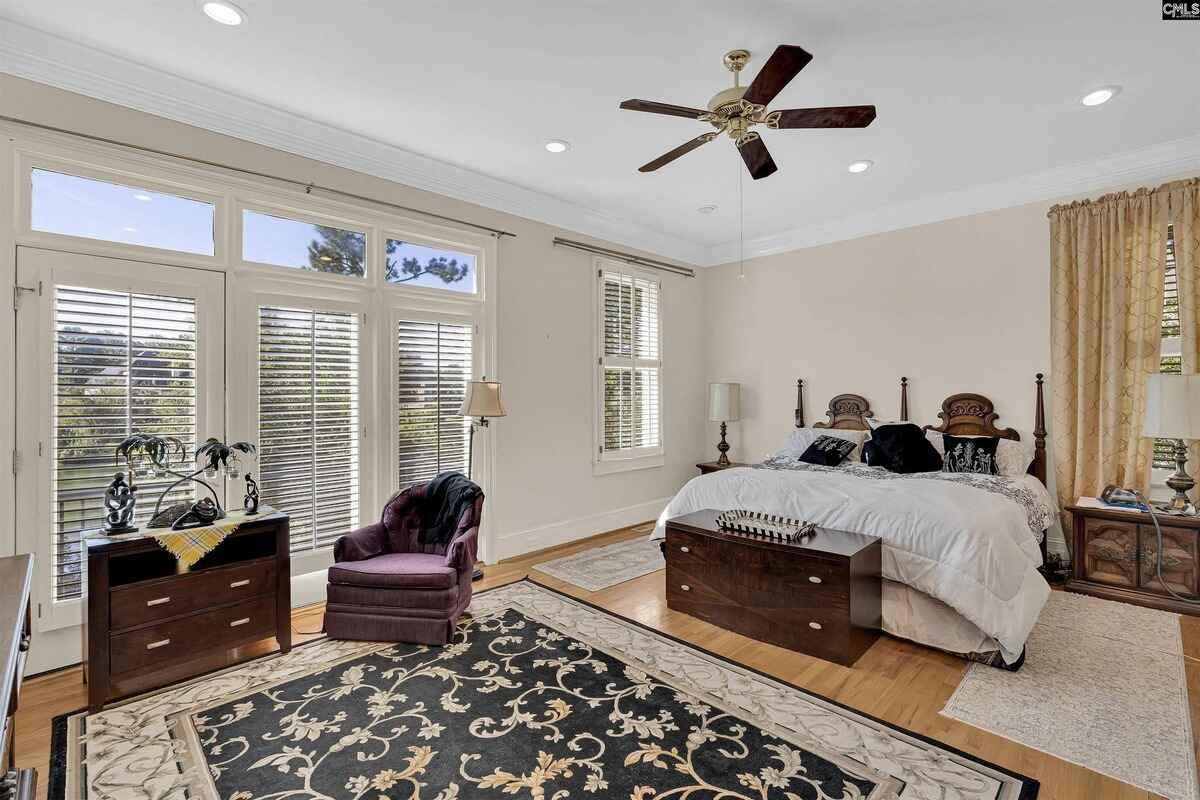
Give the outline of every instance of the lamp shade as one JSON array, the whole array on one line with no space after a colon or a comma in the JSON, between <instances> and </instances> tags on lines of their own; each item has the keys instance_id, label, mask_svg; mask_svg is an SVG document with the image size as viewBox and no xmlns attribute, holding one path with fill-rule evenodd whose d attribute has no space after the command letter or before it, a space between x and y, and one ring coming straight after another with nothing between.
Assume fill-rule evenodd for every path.
<instances>
[{"instance_id":1,"label":"lamp shade","mask_svg":"<svg viewBox=\"0 0 1200 800\"><path fill-rule=\"evenodd\" d=\"M726 422L740 420L740 383L709 383L709 420Z\"/></svg>"},{"instance_id":2,"label":"lamp shade","mask_svg":"<svg viewBox=\"0 0 1200 800\"><path fill-rule=\"evenodd\" d=\"M1149 437L1196 440L1200 438L1200 375L1151 374L1146 377L1146 411L1142 435Z\"/></svg>"},{"instance_id":3,"label":"lamp shade","mask_svg":"<svg viewBox=\"0 0 1200 800\"><path fill-rule=\"evenodd\" d=\"M465 417L488 418L507 416L500 398L501 383L497 381L468 381L466 395L459 413Z\"/></svg>"}]
</instances>

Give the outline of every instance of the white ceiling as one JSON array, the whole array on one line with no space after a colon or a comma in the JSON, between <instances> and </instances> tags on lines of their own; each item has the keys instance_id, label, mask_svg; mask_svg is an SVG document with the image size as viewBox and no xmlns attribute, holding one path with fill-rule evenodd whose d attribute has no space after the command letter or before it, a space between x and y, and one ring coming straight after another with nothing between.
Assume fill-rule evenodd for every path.
<instances>
[{"instance_id":1,"label":"white ceiling","mask_svg":"<svg viewBox=\"0 0 1200 800\"><path fill-rule=\"evenodd\" d=\"M667 254L708 262L737 251L739 178L743 182L745 237L756 253L806 239L799 232L869 229L938 217L979 210L983 191L995 189L993 205L1059 195L1110 177L1107 165L1162 167L1200 163L1200 95L1194 87L1200 60L1200 23L1160 21L1157 3L1123 0L1062 3L1028 0L983 3L942 0L807 2L664 0L453 2L236 0L248 12L248 25L231 29L208 22L192 0L0 0L0 16L131 61L550 197L538 207L557 201L644 235L610 236L641 244L658 234ZM771 108L874 103L879 118L866 130L768 131L763 136L781 170L760 182L749 180L730 140L719 139L652 174L637 173L637 166L710 128L700 122L618 110L619 101L633 97L699 107L730 82L720 56L734 46L751 50L748 80L778 43L799 44L815 58L779 96ZM1099 85L1116 83L1125 91L1104 107L1084 108L1078 98ZM545 138L567 138L574 148L558 157L542 149ZM869 173L851 176L845 166L859 157L876 161ZM28 57L13 71L40 78ZM720 209L707 217L695 209L711 202Z\"/></svg>"}]
</instances>

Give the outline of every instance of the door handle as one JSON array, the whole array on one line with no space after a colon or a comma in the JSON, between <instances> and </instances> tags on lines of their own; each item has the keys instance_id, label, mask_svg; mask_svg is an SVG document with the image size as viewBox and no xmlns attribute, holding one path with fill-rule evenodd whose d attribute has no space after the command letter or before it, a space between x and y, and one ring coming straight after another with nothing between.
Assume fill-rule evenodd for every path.
<instances>
[{"instance_id":1,"label":"door handle","mask_svg":"<svg viewBox=\"0 0 1200 800\"><path fill-rule=\"evenodd\" d=\"M250 622L250 618L248 617L235 620L230 622L228 627L236 627Z\"/></svg>"},{"instance_id":2,"label":"door handle","mask_svg":"<svg viewBox=\"0 0 1200 800\"><path fill-rule=\"evenodd\" d=\"M162 605L170 602L170 598L171 597L167 596L162 597L146 601L146 607L152 607Z\"/></svg>"},{"instance_id":3,"label":"door handle","mask_svg":"<svg viewBox=\"0 0 1200 800\"><path fill-rule=\"evenodd\" d=\"M231 589L238 588L249 585L251 581L248 579L243 579L231 582L229 586Z\"/></svg>"},{"instance_id":4,"label":"door handle","mask_svg":"<svg viewBox=\"0 0 1200 800\"><path fill-rule=\"evenodd\" d=\"M169 645L172 641L168 638L149 643L146 645L146 649L149 650L160 648Z\"/></svg>"}]
</instances>

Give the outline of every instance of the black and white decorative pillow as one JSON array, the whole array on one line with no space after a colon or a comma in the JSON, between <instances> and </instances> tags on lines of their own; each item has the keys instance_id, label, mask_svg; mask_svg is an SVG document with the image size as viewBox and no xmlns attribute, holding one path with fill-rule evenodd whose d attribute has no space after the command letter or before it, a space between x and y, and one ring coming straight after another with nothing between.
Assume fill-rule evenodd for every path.
<instances>
[{"instance_id":1,"label":"black and white decorative pillow","mask_svg":"<svg viewBox=\"0 0 1200 800\"><path fill-rule=\"evenodd\" d=\"M857 446L856 442L827 435L821 435L804 451L799 460L806 463L825 466L838 466Z\"/></svg>"},{"instance_id":2,"label":"black and white decorative pillow","mask_svg":"<svg viewBox=\"0 0 1200 800\"><path fill-rule=\"evenodd\" d=\"M999 474L996 455L999 444L999 437L960 437L947 434L943 436L944 449L943 472L985 474L994 475Z\"/></svg>"}]
</instances>

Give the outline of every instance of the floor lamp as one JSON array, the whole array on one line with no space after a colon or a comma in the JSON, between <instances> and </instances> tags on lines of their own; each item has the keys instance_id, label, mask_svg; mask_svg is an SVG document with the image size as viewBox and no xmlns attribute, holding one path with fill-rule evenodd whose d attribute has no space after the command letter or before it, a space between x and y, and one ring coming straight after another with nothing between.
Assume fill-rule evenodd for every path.
<instances>
[{"instance_id":1,"label":"floor lamp","mask_svg":"<svg viewBox=\"0 0 1200 800\"><path fill-rule=\"evenodd\" d=\"M477 427L489 428L489 418L506 416L500 397L501 384L497 381L488 381L485 376L482 380L468 382L466 395L459 413L470 420L470 430L468 452L468 477L470 479L473 465L473 442ZM473 581L483 578L483 571L476 565L473 575Z\"/></svg>"}]
</instances>

